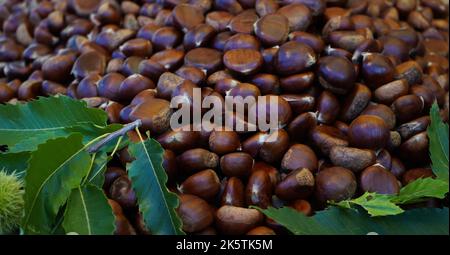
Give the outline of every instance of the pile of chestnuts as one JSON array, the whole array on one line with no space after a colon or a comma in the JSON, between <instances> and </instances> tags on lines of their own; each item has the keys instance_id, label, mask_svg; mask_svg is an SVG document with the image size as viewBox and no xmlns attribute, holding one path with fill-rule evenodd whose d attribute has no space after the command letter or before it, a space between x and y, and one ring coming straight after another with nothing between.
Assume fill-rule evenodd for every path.
<instances>
[{"instance_id":1,"label":"pile of chestnuts","mask_svg":"<svg viewBox=\"0 0 450 255\"><path fill-rule=\"evenodd\" d=\"M339 201L356 197L367 191L385 194L397 194L401 187L418 178L433 176L429 163L427 128L430 123L429 110L434 101L438 102L442 118L448 122L449 106L449 44L448 1L438 0L138 0L132 1L102 0L4 0L0 6L0 103L18 104L42 96L61 94L86 101L88 106L100 108L107 112L110 123L128 123L141 118L143 135L146 131L164 147L163 166L169 178L167 186L180 197L178 213L183 222L183 230L190 234L282 234L288 231L250 206L254 205L262 208L289 206L309 216L324 208L328 200ZM278 118L281 128L272 133L224 131L188 131L170 128L169 120L174 111L170 106L171 97L182 96L192 101L193 88L201 88L202 96L215 96L222 99L227 95L276 97L278 104ZM104 189L115 214L117 234L150 234L151 230L145 228L125 166L133 160L125 147L111 162L105 174ZM413 206L441 207L444 201L431 199ZM135 132L129 132L129 137L136 142L139 138Z\"/></svg>"}]
</instances>

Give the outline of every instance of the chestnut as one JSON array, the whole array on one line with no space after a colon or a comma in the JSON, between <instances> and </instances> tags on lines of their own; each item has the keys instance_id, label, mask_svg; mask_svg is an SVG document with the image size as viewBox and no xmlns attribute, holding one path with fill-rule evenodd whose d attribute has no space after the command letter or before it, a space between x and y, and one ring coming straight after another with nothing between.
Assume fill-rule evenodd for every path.
<instances>
[{"instance_id":1,"label":"chestnut","mask_svg":"<svg viewBox=\"0 0 450 255\"><path fill-rule=\"evenodd\" d=\"M429 116L423 116L408 122L402 124L402 125L398 126L396 130L397 130L403 139L408 139L414 135L421 132L425 131L429 125L430 125L431 121Z\"/></svg>"},{"instance_id":2,"label":"chestnut","mask_svg":"<svg viewBox=\"0 0 450 255\"><path fill-rule=\"evenodd\" d=\"M353 87L355 83L356 77L355 70L352 63L347 59L342 57L328 56L320 59L319 62L318 72L320 84L326 89L327 89L334 93L341 94L347 94Z\"/></svg>"},{"instance_id":3,"label":"chestnut","mask_svg":"<svg viewBox=\"0 0 450 255\"><path fill-rule=\"evenodd\" d=\"M411 86L415 84L420 84L422 81L423 72L422 69L419 64L415 61L407 61L395 67L396 71L396 75L393 77L396 79L405 79L408 83Z\"/></svg>"},{"instance_id":4,"label":"chestnut","mask_svg":"<svg viewBox=\"0 0 450 255\"><path fill-rule=\"evenodd\" d=\"M259 151L259 157L264 161L270 163L274 163L280 160L283 156L284 152L288 149L289 143L289 137L287 133L284 129L278 129L270 133L268 137L264 141Z\"/></svg>"},{"instance_id":5,"label":"chestnut","mask_svg":"<svg viewBox=\"0 0 450 255\"><path fill-rule=\"evenodd\" d=\"M172 150L176 153L179 153L197 147L200 136L198 131L184 131L183 128L179 128L175 129L171 129L158 136L156 139L162 146L163 148Z\"/></svg>"},{"instance_id":6,"label":"chestnut","mask_svg":"<svg viewBox=\"0 0 450 255\"><path fill-rule=\"evenodd\" d=\"M260 224L264 218L262 214L258 210L254 209L250 209L232 206L228 205L224 205L216 211L216 224L218 229L222 234L229 235L239 235L244 234Z\"/></svg>"},{"instance_id":7,"label":"chestnut","mask_svg":"<svg viewBox=\"0 0 450 255\"><path fill-rule=\"evenodd\" d=\"M245 177L250 175L254 163L254 159L247 153L243 152L234 152L225 155L220 158L220 167L224 175L228 176Z\"/></svg>"},{"instance_id":8,"label":"chestnut","mask_svg":"<svg viewBox=\"0 0 450 255\"><path fill-rule=\"evenodd\" d=\"M329 155L331 148L335 146L349 146L348 137L344 134L338 129L334 127L323 125L320 126L317 126L312 129L310 133L310 138L313 144L325 155Z\"/></svg>"},{"instance_id":9,"label":"chestnut","mask_svg":"<svg viewBox=\"0 0 450 255\"><path fill-rule=\"evenodd\" d=\"M349 122L356 118L365 108L369 103L372 96L370 89L366 86L362 84L356 83L356 84L352 91L346 97L343 103L341 108L340 119L345 122Z\"/></svg>"},{"instance_id":10,"label":"chestnut","mask_svg":"<svg viewBox=\"0 0 450 255\"><path fill-rule=\"evenodd\" d=\"M409 183L414 181L420 178L427 178L432 177L434 178L435 176L431 169L427 168L412 168L414 169L410 169L405 172L402 177L402 184L405 185L409 184Z\"/></svg>"},{"instance_id":11,"label":"chestnut","mask_svg":"<svg viewBox=\"0 0 450 255\"><path fill-rule=\"evenodd\" d=\"M266 171L253 171L248 180L245 192L246 199L247 205L255 205L261 208L266 208L271 205L272 191L272 183L270 177Z\"/></svg>"},{"instance_id":12,"label":"chestnut","mask_svg":"<svg viewBox=\"0 0 450 255\"><path fill-rule=\"evenodd\" d=\"M280 199L284 200L288 200L304 199L308 197L314 190L314 177L310 170L306 168L300 168L293 171L289 174L276 186L275 193Z\"/></svg>"},{"instance_id":13,"label":"chestnut","mask_svg":"<svg viewBox=\"0 0 450 255\"><path fill-rule=\"evenodd\" d=\"M297 141L303 141L311 129L315 127L317 125L317 121L316 114L315 114L311 112L307 112L301 114L294 118L288 126L287 129L290 138Z\"/></svg>"},{"instance_id":14,"label":"chestnut","mask_svg":"<svg viewBox=\"0 0 450 255\"><path fill-rule=\"evenodd\" d=\"M331 148L330 155L330 159L334 165L343 167L351 170L354 172L358 172L375 163L376 161L376 156L374 151L366 149L361 149L349 147L339 146L335 146Z\"/></svg>"},{"instance_id":15,"label":"chestnut","mask_svg":"<svg viewBox=\"0 0 450 255\"><path fill-rule=\"evenodd\" d=\"M358 148L379 149L385 147L388 142L389 138L389 129L384 120L376 116L366 115L362 115L353 120L349 127L349 140L351 145Z\"/></svg>"},{"instance_id":16,"label":"chestnut","mask_svg":"<svg viewBox=\"0 0 450 255\"><path fill-rule=\"evenodd\" d=\"M362 67L361 65L362 70L362 74L366 83L372 88L377 88L382 85L392 81L394 78L395 70L394 66L388 57L382 55L377 53L364 53L363 56Z\"/></svg>"},{"instance_id":17,"label":"chestnut","mask_svg":"<svg viewBox=\"0 0 450 255\"><path fill-rule=\"evenodd\" d=\"M374 99L378 102L386 105L390 105L399 97L407 95L409 90L409 86L408 82L404 79L399 79L401 80L396 80L380 86L374 92Z\"/></svg>"},{"instance_id":18,"label":"chestnut","mask_svg":"<svg viewBox=\"0 0 450 255\"><path fill-rule=\"evenodd\" d=\"M316 176L315 191L315 195L318 201L323 204L328 201L332 201L337 202L348 199L352 198L355 193L357 186L356 180L355 176L351 170L341 167L332 167L319 171Z\"/></svg>"},{"instance_id":19,"label":"chestnut","mask_svg":"<svg viewBox=\"0 0 450 255\"><path fill-rule=\"evenodd\" d=\"M134 121L141 118L142 124L142 130L149 130L154 133L159 134L164 132L169 129L170 125L170 117L172 113L172 109L170 108L170 104L167 100L157 98L153 98L135 106L132 110L129 115L130 120Z\"/></svg>"},{"instance_id":20,"label":"chestnut","mask_svg":"<svg viewBox=\"0 0 450 255\"><path fill-rule=\"evenodd\" d=\"M302 144L293 144L287 151L284 155L282 159L281 164L282 169L288 172L295 170L299 168L306 168L313 172L317 170L318 165L318 161L315 153L309 146Z\"/></svg>"},{"instance_id":21,"label":"chestnut","mask_svg":"<svg viewBox=\"0 0 450 255\"><path fill-rule=\"evenodd\" d=\"M374 165L376 166L371 166L363 170L360 176L360 187L363 192L375 192L381 194L398 194L400 189L399 183L394 175L390 172L384 168Z\"/></svg>"},{"instance_id":22,"label":"chestnut","mask_svg":"<svg viewBox=\"0 0 450 255\"><path fill-rule=\"evenodd\" d=\"M383 104L379 104L371 103L361 112L361 115L367 115L376 116L384 120L384 121L389 129L392 130L396 125L396 118L395 114L392 110L392 109L387 106Z\"/></svg>"},{"instance_id":23,"label":"chestnut","mask_svg":"<svg viewBox=\"0 0 450 255\"><path fill-rule=\"evenodd\" d=\"M105 191L109 191L112 183L118 178L121 176L126 175L126 171L124 169L117 167L108 167L105 172L104 175L104 181L103 188Z\"/></svg>"},{"instance_id":24,"label":"chestnut","mask_svg":"<svg viewBox=\"0 0 450 255\"><path fill-rule=\"evenodd\" d=\"M179 189L182 193L195 195L206 200L210 200L216 196L220 189L220 181L215 171L211 169L208 169L194 174L189 177L180 185Z\"/></svg>"},{"instance_id":25,"label":"chestnut","mask_svg":"<svg viewBox=\"0 0 450 255\"><path fill-rule=\"evenodd\" d=\"M400 158L404 161L403 162L409 165L418 164L425 164L429 163L430 159L428 150L429 144L428 136L426 130L413 136L407 140L402 143L398 149Z\"/></svg>"},{"instance_id":26,"label":"chestnut","mask_svg":"<svg viewBox=\"0 0 450 255\"><path fill-rule=\"evenodd\" d=\"M125 216L121 207L117 202L111 199L108 199L108 202L112 209L113 214L115 218L115 223L114 221L115 229L114 234L117 235L136 235L136 231L135 230L131 224Z\"/></svg>"},{"instance_id":27,"label":"chestnut","mask_svg":"<svg viewBox=\"0 0 450 255\"><path fill-rule=\"evenodd\" d=\"M214 218L213 212L210 206L207 202L200 198L196 196L187 194L180 194L179 197L180 203L177 209L178 214L183 222L182 230L190 233L199 231L204 229L209 226L213 222Z\"/></svg>"},{"instance_id":28,"label":"chestnut","mask_svg":"<svg viewBox=\"0 0 450 255\"><path fill-rule=\"evenodd\" d=\"M132 189L131 180L125 175L123 175L119 177L111 184L109 192L109 197L114 200L118 202L123 208L128 209L134 208L136 205L137 199L134 190Z\"/></svg>"},{"instance_id":29,"label":"chestnut","mask_svg":"<svg viewBox=\"0 0 450 255\"><path fill-rule=\"evenodd\" d=\"M390 171L396 178L400 180L404 173L405 173L406 169L404 165L400 159L396 157L392 157L391 162L391 166Z\"/></svg>"},{"instance_id":30,"label":"chestnut","mask_svg":"<svg viewBox=\"0 0 450 255\"><path fill-rule=\"evenodd\" d=\"M182 171L185 173L189 174L203 170L217 167L219 159L218 155L207 150L200 148L192 149L183 152L177 159L181 172Z\"/></svg>"},{"instance_id":31,"label":"chestnut","mask_svg":"<svg viewBox=\"0 0 450 255\"><path fill-rule=\"evenodd\" d=\"M235 177L231 177L227 179L224 179L224 186L220 201L221 206L222 205L229 205L239 207L243 207L245 204L245 199L244 186L242 182L239 178Z\"/></svg>"},{"instance_id":32,"label":"chestnut","mask_svg":"<svg viewBox=\"0 0 450 255\"><path fill-rule=\"evenodd\" d=\"M210 134L209 139L209 147L211 151L216 153L220 155L233 152L237 150L240 146L240 143L239 138L236 132L232 131L214 131Z\"/></svg>"},{"instance_id":33,"label":"chestnut","mask_svg":"<svg viewBox=\"0 0 450 255\"><path fill-rule=\"evenodd\" d=\"M339 102L337 98L334 94L330 92L325 90L321 94L318 99L317 104L317 119L319 123L328 124L332 124L335 120L340 110L340 106Z\"/></svg>"},{"instance_id":34,"label":"chestnut","mask_svg":"<svg viewBox=\"0 0 450 255\"><path fill-rule=\"evenodd\" d=\"M277 168L264 162L258 161L260 162L255 162L255 163L251 171L252 171L252 173L256 171L262 171L266 172L269 177L271 184L273 190L278 183L279 183L280 179L280 174Z\"/></svg>"}]
</instances>

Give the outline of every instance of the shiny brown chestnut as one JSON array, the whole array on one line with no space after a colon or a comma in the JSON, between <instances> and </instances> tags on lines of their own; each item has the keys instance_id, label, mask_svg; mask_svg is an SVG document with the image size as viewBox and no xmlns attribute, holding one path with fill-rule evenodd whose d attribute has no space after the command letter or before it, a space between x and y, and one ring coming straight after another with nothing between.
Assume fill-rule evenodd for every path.
<instances>
[{"instance_id":1,"label":"shiny brown chestnut","mask_svg":"<svg viewBox=\"0 0 450 255\"><path fill-rule=\"evenodd\" d=\"M254 163L254 159L247 153L241 152L235 152L226 154L220 158L220 167L224 175L228 176L245 177L250 175Z\"/></svg>"},{"instance_id":2,"label":"shiny brown chestnut","mask_svg":"<svg viewBox=\"0 0 450 255\"><path fill-rule=\"evenodd\" d=\"M360 187L363 192L375 192L381 194L398 194L400 187L396 178L393 174L384 168L377 166L372 166L367 168L361 173L360 178Z\"/></svg>"},{"instance_id":3,"label":"shiny brown chestnut","mask_svg":"<svg viewBox=\"0 0 450 255\"><path fill-rule=\"evenodd\" d=\"M362 115L353 120L349 127L349 141L351 145L360 148L377 149L385 147L389 139L389 129L384 120L376 116L366 115Z\"/></svg>"},{"instance_id":4,"label":"shiny brown chestnut","mask_svg":"<svg viewBox=\"0 0 450 255\"><path fill-rule=\"evenodd\" d=\"M355 119L366 107L369 103L372 96L372 93L368 87L360 83L356 83L353 89L346 97L342 105L340 115L340 120L348 123Z\"/></svg>"},{"instance_id":5,"label":"shiny brown chestnut","mask_svg":"<svg viewBox=\"0 0 450 255\"><path fill-rule=\"evenodd\" d=\"M343 134L340 130L336 128L331 126L321 125L322 126L317 126L312 129L309 135L309 137L314 146L320 150L324 155L329 155L331 148L335 146L348 146L349 144L347 135Z\"/></svg>"},{"instance_id":6,"label":"shiny brown chestnut","mask_svg":"<svg viewBox=\"0 0 450 255\"><path fill-rule=\"evenodd\" d=\"M142 130L149 130L157 134L160 134L166 131L170 128L170 117L172 110L168 101L161 99L156 98L152 98L140 104L135 106L132 110L129 115L130 120L133 121L141 118L142 124Z\"/></svg>"},{"instance_id":7,"label":"shiny brown chestnut","mask_svg":"<svg viewBox=\"0 0 450 255\"><path fill-rule=\"evenodd\" d=\"M220 181L215 171L211 169L207 169L194 174L190 176L180 185L179 189L182 193L195 195L208 201L216 196L220 189Z\"/></svg>"},{"instance_id":8,"label":"shiny brown chestnut","mask_svg":"<svg viewBox=\"0 0 450 255\"><path fill-rule=\"evenodd\" d=\"M247 205L253 205L257 206L261 208L267 208L271 204L272 196L272 183L270 177L266 171L253 171L248 180L245 192L246 201Z\"/></svg>"},{"instance_id":9,"label":"shiny brown chestnut","mask_svg":"<svg viewBox=\"0 0 450 255\"><path fill-rule=\"evenodd\" d=\"M210 225L214 220L213 212L210 206L207 202L197 196L186 194L179 195L180 203L177 209L178 214L181 219L183 224L182 229L187 232L196 232L204 229Z\"/></svg>"},{"instance_id":10,"label":"shiny brown chestnut","mask_svg":"<svg viewBox=\"0 0 450 255\"><path fill-rule=\"evenodd\" d=\"M111 184L109 192L109 197L114 200L118 202L123 208L127 209L131 209L135 207L137 202L136 194L132 188L131 184L131 180L125 175L123 175L119 177Z\"/></svg>"},{"instance_id":11,"label":"shiny brown chestnut","mask_svg":"<svg viewBox=\"0 0 450 255\"><path fill-rule=\"evenodd\" d=\"M402 184L405 185L406 185L420 178L434 178L435 176L432 170L428 168L412 168L414 169L410 169L405 172L402 177Z\"/></svg>"},{"instance_id":12,"label":"shiny brown chestnut","mask_svg":"<svg viewBox=\"0 0 450 255\"><path fill-rule=\"evenodd\" d=\"M392 103L391 107L394 112L396 116L398 121L401 123L407 122L416 118L420 117L421 114L424 107L424 102L422 98L417 96L418 95L411 94L403 96L402 96L398 98Z\"/></svg>"},{"instance_id":13,"label":"shiny brown chestnut","mask_svg":"<svg viewBox=\"0 0 450 255\"><path fill-rule=\"evenodd\" d=\"M258 210L254 209L250 209L232 206L228 205L224 205L217 210L216 215L216 224L218 229L222 234L231 235L238 235L246 233L258 225L262 222L264 217Z\"/></svg>"},{"instance_id":14,"label":"shiny brown chestnut","mask_svg":"<svg viewBox=\"0 0 450 255\"><path fill-rule=\"evenodd\" d=\"M287 151L284 155L281 162L281 166L284 171L290 172L300 168L306 168L313 172L317 171L318 163L317 157L315 153L309 146L302 144L293 144Z\"/></svg>"},{"instance_id":15,"label":"shiny brown chestnut","mask_svg":"<svg viewBox=\"0 0 450 255\"><path fill-rule=\"evenodd\" d=\"M236 177L231 177L227 179L224 179L224 185L223 190L221 196L220 203L222 206L225 205L229 205L239 207L243 207L245 204L245 196L244 185L240 179Z\"/></svg>"},{"instance_id":16,"label":"shiny brown chestnut","mask_svg":"<svg viewBox=\"0 0 450 255\"><path fill-rule=\"evenodd\" d=\"M342 167L331 167L320 171L316 176L315 191L315 195L319 202L324 203L328 201L333 201L338 202L347 199L351 198L355 193L357 186L356 180L355 176L352 171Z\"/></svg>"},{"instance_id":17,"label":"shiny brown chestnut","mask_svg":"<svg viewBox=\"0 0 450 255\"><path fill-rule=\"evenodd\" d=\"M259 157L264 161L270 163L274 163L278 161L283 157L284 153L288 148L289 144L289 137L287 133L284 129L279 129L272 132L263 142L259 151Z\"/></svg>"},{"instance_id":18,"label":"shiny brown chestnut","mask_svg":"<svg viewBox=\"0 0 450 255\"><path fill-rule=\"evenodd\" d=\"M300 168L293 171L289 174L276 186L275 193L280 199L284 200L288 200L306 199L311 195L314 190L315 181L314 176L310 170L306 168Z\"/></svg>"},{"instance_id":19,"label":"shiny brown chestnut","mask_svg":"<svg viewBox=\"0 0 450 255\"><path fill-rule=\"evenodd\" d=\"M353 87L355 83L356 79L356 75L355 70L352 63L348 59L340 57L330 56L320 58L319 63L318 71L319 81L322 86L327 89L334 93L341 94L345 94L349 92Z\"/></svg>"},{"instance_id":20,"label":"shiny brown chestnut","mask_svg":"<svg viewBox=\"0 0 450 255\"><path fill-rule=\"evenodd\" d=\"M209 147L211 151L218 154L219 155L230 153L235 151L240 147L240 143L239 138L237 133L233 131L213 131L209 137Z\"/></svg>"},{"instance_id":21,"label":"shiny brown chestnut","mask_svg":"<svg viewBox=\"0 0 450 255\"><path fill-rule=\"evenodd\" d=\"M324 90L320 95L317 101L317 121L320 123L327 124L329 125L333 123L337 117L339 113L340 109L340 104L337 97L332 93L328 91Z\"/></svg>"},{"instance_id":22,"label":"shiny brown chestnut","mask_svg":"<svg viewBox=\"0 0 450 255\"><path fill-rule=\"evenodd\" d=\"M362 111L360 115L367 115L376 116L384 120L384 121L389 129L392 130L396 125L396 118L395 114L392 110L392 109L387 106L383 104L377 104L371 103Z\"/></svg>"},{"instance_id":23,"label":"shiny brown chestnut","mask_svg":"<svg viewBox=\"0 0 450 255\"><path fill-rule=\"evenodd\" d=\"M219 158L216 154L207 150L200 148L191 149L184 152L177 158L180 169L182 171L189 174L203 170L217 167Z\"/></svg>"}]
</instances>

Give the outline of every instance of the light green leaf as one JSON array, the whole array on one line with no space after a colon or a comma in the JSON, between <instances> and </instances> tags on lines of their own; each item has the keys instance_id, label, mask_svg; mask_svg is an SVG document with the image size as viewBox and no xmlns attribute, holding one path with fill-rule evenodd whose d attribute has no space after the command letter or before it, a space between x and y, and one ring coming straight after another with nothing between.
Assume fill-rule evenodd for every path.
<instances>
[{"instance_id":1,"label":"light green leaf","mask_svg":"<svg viewBox=\"0 0 450 255\"><path fill-rule=\"evenodd\" d=\"M167 235L184 234L181 229L182 223L176 212L176 208L178 207L179 201L176 195L168 190L166 186L167 176L165 171L162 166L163 152L161 145L152 139L131 144L128 149L130 153L135 159L132 163L127 165L128 174L132 181L132 185L138 199L139 209L143 216L146 225L154 235Z\"/></svg>"},{"instance_id":2,"label":"light green leaf","mask_svg":"<svg viewBox=\"0 0 450 255\"><path fill-rule=\"evenodd\" d=\"M423 208L406 211L400 215L380 217L371 217L362 211L333 207L326 210L317 212L314 216L308 217L291 208L287 207L276 209L272 207L266 209L256 208L268 217L279 223L296 235L365 235L372 232L382 235L449 235L449 219L448 208L441 209L435 208Z\"/></svg>"},{"instance_id":3,"label":"light green leaf","mask_svg":"<svg viewBox=\"0 0 450 255\"><path fill-rule=\"evenodd\" d=\"M351 204L355 204L360 206L364 208L371 216L375 216L396 215L405 211L391 201L392 197L391 195L385 195L374 193L366 192L361 196L355 199L350 200L342 201L338 203L331 203L345 208L351 208Z\"/></svg>"},{"instance_id":4,"label":"light green leaf","mask_svg":"<svg viewBox=\"0 0 450 255\"><path fill-rule=\"evenodd\" d=\"M405 204L419 202L425 199L430 198L435 198L444 199L445 195L449 190L449 184L443 180L430 178L420 178L405 186L401 189L399 195L393 197L391 201L397 204Z\"/></svg>"},{"instance_id":5,"label":"light green leaf","mask_svg":"<svg viewBox=\"0 0 450 255\"><path fill-rule=\"evenodd\" d=\"M28 169L25 176L25 193L24 197L25 205L25 214L23 219L22 226L26 233L32 232L42 234L50 233L55 223L56 217L61 206L65 204L72 190L80 185L83 178L87 174L90 164L90 157L82 143L82 136L79 134L74 134L66 138L58 138L39 145L36 151L32 152Z\"/></svg>"},{"instance_id":6,"label":"light green leaf","mask_svg":"<svg viewBox=\"0 0 450 255\"><path fill-rule=\"evenodd\" d=\"M430 156L432 161L432 169L434 173L438 178L443 180L449 183L449 129L448 125L443 123L440 117L439 113L439 109L437 103L434 103L430 111L431 123L429 127L428 127L429 147Z\"/></svg>"},{"instance_id":7,"label":"light green leaf","mask_svg":"<svg viewBox=\"0 0 450 255\"><path fill-rule=\"evenodd\" d=\"M23 178L24 175L28 165L27 161L29 160L30 154L29 152L23 152L19 153L8 153L4 154L0 153L0 170L2 170L8 173L10 173L15 172L16 174L19 178Z\"/></svg>"},{"instance_id":8,"label":"light green leaf","mask_svg":"<svg viewBox=\"0 0 450 255\"><path fill-rule=\"evenodd\" d=\"M115 219L111 207L108 203L107 198L101 189L91 185L80 187L73 189L68 201L67 206L62 225L66 233L73 232L84 235L100 235L113 234L115 228L114 223Z\"/></svg>"},{"instance_id":9,"label":"light green leaf","mask_svg":"<svg viewBox=\"0 0 450 255\"><path fill-rule=\"evenodd\" d=\"M41 144L50 139L67 136L80 125L85 130L89 125L93 129L106 126L107 114L101 110L87 107L85 102L71 99L65 96L55 96L57 97L40 98L25 104L10 105L12 104L0 105L0 144L8 146L8 152L12 153L26 151L32 151L36 149L37 145ZM85 136L84 139L89 139L93 137ZM100 135L96 132L95 136Z\"/></svg>"}]
</instances>

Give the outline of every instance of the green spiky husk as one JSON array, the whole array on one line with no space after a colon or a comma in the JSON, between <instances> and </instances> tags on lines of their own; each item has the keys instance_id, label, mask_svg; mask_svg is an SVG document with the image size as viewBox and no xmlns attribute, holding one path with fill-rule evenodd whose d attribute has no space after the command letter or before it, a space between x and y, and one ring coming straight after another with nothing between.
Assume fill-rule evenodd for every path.
<instances>
[{"instance_id":1,"label":"green spiky husk","mask_svg":"<svg viewBox=\"0 0 450 255\"><path fill-rule=\"evenodd\" d=\"M14 174L8 174L0 170L0 234L7 234L11 233L16 230L19 226L20 221L23 214L24 203L23 196L24 191L23 186L23 182Z\"/></svg>"}]
</instances>

